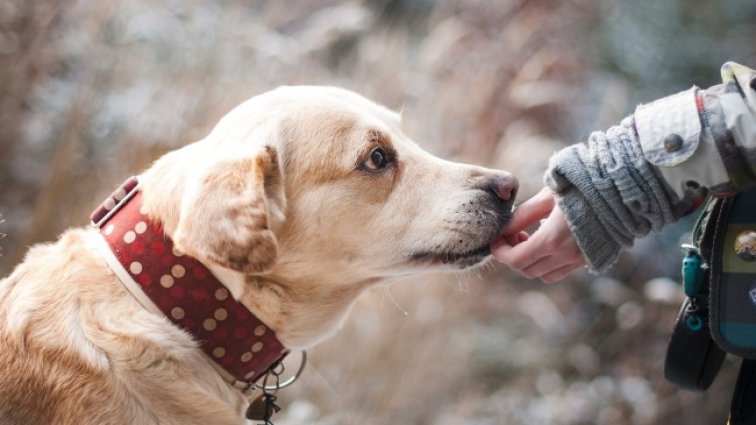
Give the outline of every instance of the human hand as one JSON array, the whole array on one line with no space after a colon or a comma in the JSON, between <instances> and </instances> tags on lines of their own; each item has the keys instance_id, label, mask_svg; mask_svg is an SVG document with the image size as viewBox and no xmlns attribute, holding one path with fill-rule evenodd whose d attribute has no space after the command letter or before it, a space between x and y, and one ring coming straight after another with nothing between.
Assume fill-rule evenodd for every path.
<instances>
[{"instance_id":1,"label":"human hand","mask_svg":"<svg viewBox=\"0 0 756 425\"><path fill-rule=\"evenodd\" d=\"M547 283L555 282L587 264L561 210L556 204L552 190L545 188L516 208L511 221L502 234L491 246L492 255L500 262L518 271L528 278L538 278ZM531 236L523 230L545 217L540 226Z\"/></svg>"}]
</instances>

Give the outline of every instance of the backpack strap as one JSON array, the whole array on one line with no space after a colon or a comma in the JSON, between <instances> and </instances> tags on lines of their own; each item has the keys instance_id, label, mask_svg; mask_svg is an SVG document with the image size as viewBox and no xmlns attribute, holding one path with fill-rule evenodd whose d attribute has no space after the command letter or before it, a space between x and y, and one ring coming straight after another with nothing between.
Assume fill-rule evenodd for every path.
<instances>
[{"instance_id":1,"label":"backpack strap","mask_svg":"<svg viewBox=\"0 0 756 425\"><path fill-rule=\"evenodd\" d=\"M742 361L731 405L729 425L751 425L756 423L756 361L747 359Z\"/></svg>"}]
</instances>

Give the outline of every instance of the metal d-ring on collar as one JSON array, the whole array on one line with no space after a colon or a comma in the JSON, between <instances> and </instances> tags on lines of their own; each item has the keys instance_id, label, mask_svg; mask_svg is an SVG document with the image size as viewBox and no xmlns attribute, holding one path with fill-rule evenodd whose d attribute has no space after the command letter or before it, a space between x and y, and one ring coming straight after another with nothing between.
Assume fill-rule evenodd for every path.
<instances>
[{"instance_id":1,"label":"metal d-ring on collar","mask_svg":"<svg viewBox=\"0 0 756 425\"><path fill-rule=\"evenodd\" d=\"M262 384L255 383L254 385L259 389L265 391L276 391L288 387L298 380L304 370L307 363L307 353L303 349L301 352L301 359L299 367L295 374L284 382L278 382L278 377L283 371L283 364L280 362L272 367L269 372L266 373ZM276 379L275 385L268 385L267 381L270 375L274 375ZM280 370L276 370L280 367Z\"/></svg>"}]
</instances>

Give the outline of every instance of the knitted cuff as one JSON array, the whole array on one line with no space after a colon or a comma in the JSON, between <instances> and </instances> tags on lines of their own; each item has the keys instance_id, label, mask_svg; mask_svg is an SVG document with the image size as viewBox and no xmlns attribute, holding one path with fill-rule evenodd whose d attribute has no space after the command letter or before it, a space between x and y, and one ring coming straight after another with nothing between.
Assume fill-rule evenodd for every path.
<instances>
[{"instance_id":1,"label":"knitted cuff","mask_svg":"<svg viewBox=\"0 0 756 425\"><path fill-rule=\"evenodd\" d=\"M559 204L585 258L592 270L596 272L604 271L616 261L621 249L631 246L636 238L658 230L666 224L675 221L680 215L675 207L676 197L651 164L646 161L635 136L627 124L610 128L607 132L594 132L585 143L572 145L556 153L551 159L544 181L556 194Z\"/></svg>"},{"instance_id":2,"label":"knitted cuff","mask_svg":"<svg viewBox=\"0 0 756 425\"><path fill-rule=\"evenodd\" d=\"M599 273L604 271L613 265L619 257L621 247L604 228L588 201L576 188L573 187L558 195L558 205L564 214L570 229L588 265L590 272Z\"/></svg>"}]
</instances>

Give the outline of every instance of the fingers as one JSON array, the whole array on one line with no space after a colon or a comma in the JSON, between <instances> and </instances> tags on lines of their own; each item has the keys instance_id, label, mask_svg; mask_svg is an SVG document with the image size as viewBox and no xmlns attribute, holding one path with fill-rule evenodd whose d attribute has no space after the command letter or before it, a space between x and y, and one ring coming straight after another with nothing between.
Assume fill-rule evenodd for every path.
<instances>
[{"instance_id":1,"label":"fingers","mask_svg":"<svg viewBox=\"0 0 756 425\"><path fill-rule=\"evenodd\" d=\"M518 232L534 224L548 215L554 207L555 203L554 197L552 191L548 188L543 188L540 192L518 206L514 211L512 218L503 231L506 235Z\"/></svg>"},{"instance_id":2,"label":"fingers","mask_svg":"<svg viewBox=\"0 0 756 425\"><path fill-rule=\"evenodd\" d=\"M538 278L548 284L562 279L574 271L583 267L586 263L579 251L568 253L557 250L548 252L534 241L535 245L525 243L515 246L503 245L492 251L495 258L502 263L519 272L527 278Z\"/></svg>"},{"instance_id":3,"label":"fingers","mask_svg":"<svg viewBox=\"0 0 756 425\"><path fill-rule=\"evenodd\" d=\"M555 254L559 256L563 241L570 236L569 230L565 233L564 229L559 228L560 223L556 216L559 211L554 209L555 213L550 215L533 234L523 243L503 245L500 240L492 246L492 253L497 260L513 269L523 272L540 261Z\"/></svg>"},{"instance_id":4,"label":"fingers","mask_svg":"<svg viewBox=\"0 0 756 425\"><path fill-rule=\"evenodd\" d=\"M516 208L511 220L506 226L501 237L498 238L491 246L492 250L500 248L502 244L507 244L511 246L515 246L527 240L529 236L528 233L523 230L547 216L553 209L555 203L553 195L550 189L544 188L537 194L524 202Z\"/></svg>"},{"instance_id":5,"label":"fingers","mask_svg":"<svg viewBox=\"0 0 756 425\"><path fill-rule=\"evenodd\" d=\"M581 267L585 264L581 255L564 255L558 253L554 255L547 256L532 264L521 271L523 275L529 278L538 278L548 283L558 280L565 276L574 270Z\"/></svg>"},{"instance_id":6,"label":"fingers","mask_svg":"<svg viewBox=\"0 0 756 425\"><path fill-rule=\"evenodd\" d=\"M497 260L513 269L518 271L529 278L538 277L555 269L561 266L566 262L574 261L574 258L566 258L558 253L559 247L551 241L544 241L545 237L541 228L533 234L526 243L521 243L513 246L509 245L503 245L492 248L492 254Z\"/></svg>"},{"instance_id":7,"label":"fingers","mask_svg":"<svg viewBox=\"0 0 756 425\"><path fill-rule=\"evenodd\" d=\"M542 258L540 254L536 252L532 252L532 245L524 244L520 244L513 246L506 244L501 244L492 247L492 255L500 262L515 270L520 271L537 262Z\"/></svg>"},{"instance_id":8,"label":"fingers","mask_svg":"<svg viewBox=\"0 0 756 425\"><path fill-rule=\"evenodd\" d=\"M545 282L553 282L561 279L573 271L585 265L586 261L577 243L561 210L554 207L552 197L549 215L534 233L529 236L524 232L505 234L491 246L491 252L498 261L521 273L528 278L539 278ZM548 205L548 200L543 199L537 200L538 194L527 207L532 212L538 210L534 205ZM529 216L536 217L537 213Z\"/></svg>"},{"instance_id":9,"label":"fingers","mask_svg":"<svg viewBox=\"0 0 756 425\"><path fill-rule=\"evenodd\" d=\"M515 246L522 242L526 241L529 237L528 233L524 231L520 231L519 233L513 234L505 234L498 240L493 243L496 244L501 244L503 239L503 242L511 246Z\"/></svg>"}]
</instances>

